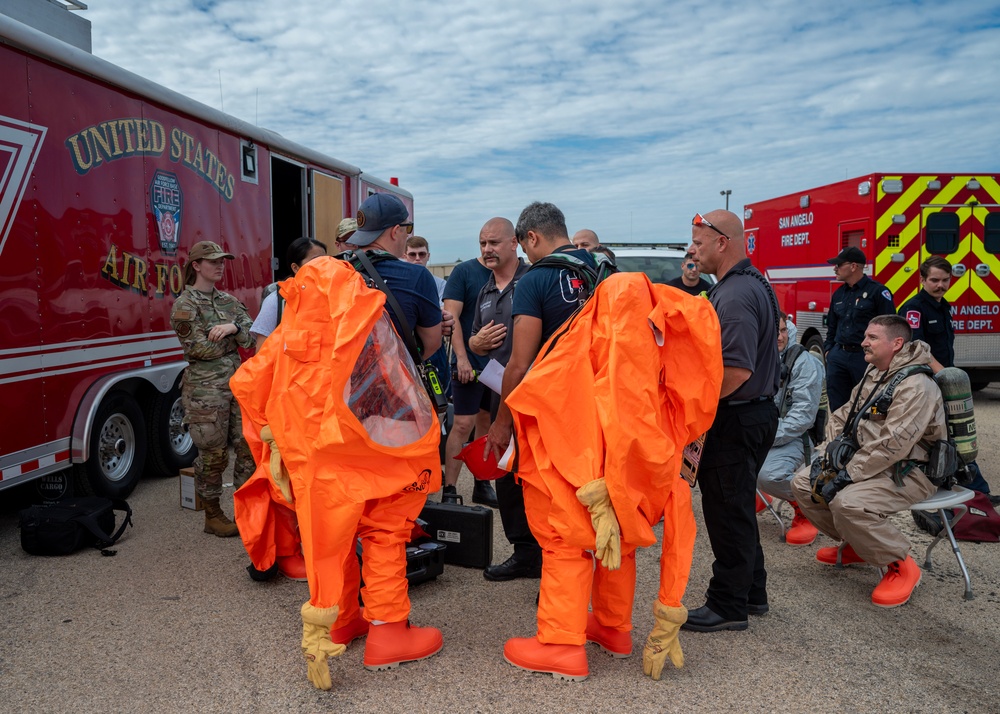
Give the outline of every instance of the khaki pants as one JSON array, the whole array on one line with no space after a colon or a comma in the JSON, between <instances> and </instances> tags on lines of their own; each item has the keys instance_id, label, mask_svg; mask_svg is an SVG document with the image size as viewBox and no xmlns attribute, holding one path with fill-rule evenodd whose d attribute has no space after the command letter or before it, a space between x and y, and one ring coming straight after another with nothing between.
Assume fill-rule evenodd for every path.
<instances>
[{"instance_id":1,"label":"khaki pants","mask_svg":"<svg viewBox=\"0 0 1000 714\"><path fill-rule=\"evenodd\" d=\"M910 551L910 543L889 520L889 516L927 498L937 491L922 473L915 470L906 476L902 487L897 486L889 476L882 475L848 486L838 493L830 504L813 502L810 494L809 469L801 469L792 480L792 488L801 511L817 528L832 538L848 542L858 555L871 565L884 567L895 561L904 559Z\"/></svg>"}]
</instances>

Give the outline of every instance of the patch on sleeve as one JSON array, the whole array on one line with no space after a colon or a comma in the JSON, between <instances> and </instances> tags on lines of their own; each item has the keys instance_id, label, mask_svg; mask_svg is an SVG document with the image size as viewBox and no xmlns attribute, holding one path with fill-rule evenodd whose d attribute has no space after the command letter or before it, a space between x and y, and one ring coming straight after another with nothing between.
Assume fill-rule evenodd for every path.
<instances>
[{"instance_id":1,"label":"patch on sleeve","mask_svg":"<svg viewBox=\"0 0 1000 714\"><path fill-rule=\"evenodd\" d=\"M190 323L186 321L177 324L175 329L177 334L179 338L183 339L188 337L192 333L192 328Z\"/></svg>"},{"instance_id":2,"label":"patch on sleeve","mask_svg":"<svg viewBox=\"0 0 1000 714\"><path fill-rule=\"evenodd\" d=\"M908 310L905 317L907 322L912 329L916 329L920 328L921 324L921 313L917 310Z\"/></svg>"},{"instance_id":3,"label":"patch on sleeve","mask_svg":"<svg viewBox=\"0 0 1000 714\"><path fill-rule=\"evenodd\" d=\"M195 316L194 312L190 310L182 309L175 309L172 316L173 320L185 321L192 320Z\"/></svg>"},{"instance_id":4,"label":"patch on sleeve","mask_svg":"<svg viewBox=\"0 0 1000 714\"><path fill-rule=\"evenodd\" d=\"M892 302L893 298L891 293L888 289L884 289L882 293L883 297L887 300L891 302Z\"/></svg>"}]
</instances>

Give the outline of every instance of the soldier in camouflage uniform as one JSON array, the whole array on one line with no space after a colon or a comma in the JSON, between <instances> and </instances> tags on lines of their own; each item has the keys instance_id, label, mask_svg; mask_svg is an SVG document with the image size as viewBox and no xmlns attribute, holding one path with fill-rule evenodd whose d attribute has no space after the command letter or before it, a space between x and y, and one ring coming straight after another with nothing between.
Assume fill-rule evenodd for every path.
<instances>
[{"instance_id":1,"label":"soldier in camouflage uniform","mask_svg":"<svg viewBox=\"0 0 1000 714\"><path fill-rule=\"evenodd\" d=\"M252 322L244 305L231 295L214 288L223 275L224 261L235 258L213 241L201 241L191 248L185 268L185 289L174 304L171 315L171 323L179 338L188 364L182 384L182 400L185 411L184 420L199 453L194 463L196 490L205 505L205 532L221 537L237 536L237 526L222 512L219 502L222 491L222 476L228 464L228 447L232 445L235 453L234 484L238 489L253 473L255 466L242 432L240 409L230 390L229 381L241 363L237 347L252 348L255 342L250 332Z\"/></svg>"}]
</instances>

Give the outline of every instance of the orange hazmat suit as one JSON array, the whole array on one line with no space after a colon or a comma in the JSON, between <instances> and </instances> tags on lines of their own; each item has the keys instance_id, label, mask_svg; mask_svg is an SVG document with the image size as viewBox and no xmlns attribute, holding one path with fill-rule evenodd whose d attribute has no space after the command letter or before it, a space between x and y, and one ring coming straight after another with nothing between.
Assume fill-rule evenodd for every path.
<instances>
[{"instance_id":1,"label":"orange hazmat suit","mask_svg":"<svg viewBox=\"0 0 1000 714\"><path fill-rule=\"evenodd\" d=\"M656 542L652 526L664 519L659 597L664 606L679 606L689 575L696 528L691 506L690 486L680 478L683 449L711 427L718 402L723 371L719 322L709 301L652 282L642 273L619 273L602 282L586 305L544 344L533 366L506 402L513 416L518 448L518 475L524 485L525 505L530 527L544 551L537 638L543 644L584 645L588 603L601 626L630 631L635 583L635 548ZM611 571L592 561L596 534L589 511L576 496L578 488L604 477L621 531L621 568Z\"/></svg>"},{"instance_id":2,"label":"orange hazmat suit","mask_svg":"<svg viewBox=\"0 0 1000 714\"><path fill-rule=\"evenodd\" d=\"M292 510L297 517L312 606L323 611L339 604L340 622L357 615L358 568L355 553L356 537L362 542L365 619L400 623L408 618L410 605L407 592L405 546L428 492L440 489L439 424L413 363L384 311L384 294L366 286L362 277L346 262L324 257L311 261L279 288L286 302L282 321L257 354L234 375L230 384L243 412L245 434L259 466L252 479L236 495L238 525L252 561L267 564L272 548L279 556L295 533L288 518ZM271 475L269 447L259 438L262 427L269 426L290 480L294 504L288 502Z\"/></svg>"}]
</instances>

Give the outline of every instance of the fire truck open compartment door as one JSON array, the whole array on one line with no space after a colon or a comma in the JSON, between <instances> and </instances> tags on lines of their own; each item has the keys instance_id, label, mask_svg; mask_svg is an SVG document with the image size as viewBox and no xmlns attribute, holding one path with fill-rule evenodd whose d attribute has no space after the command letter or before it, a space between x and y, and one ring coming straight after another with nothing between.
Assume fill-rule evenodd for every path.
<instances>
[{"instance_id":1,"label":"fire truck open compartment door","mask_svg":"<svg viewBox=\"0 0 1000 714\"><path fill-rule=\"evenodd\" d=\"M310 236L326 245L329 254L336 254L336 233L340 222L345 216L345 180L339 177L318 171L312 169L310 176L312 189L311 194L312 204L311 208L312 224L312 231Z\"/></svg>"}]
</instances>

